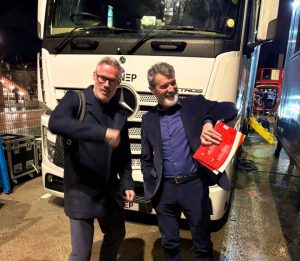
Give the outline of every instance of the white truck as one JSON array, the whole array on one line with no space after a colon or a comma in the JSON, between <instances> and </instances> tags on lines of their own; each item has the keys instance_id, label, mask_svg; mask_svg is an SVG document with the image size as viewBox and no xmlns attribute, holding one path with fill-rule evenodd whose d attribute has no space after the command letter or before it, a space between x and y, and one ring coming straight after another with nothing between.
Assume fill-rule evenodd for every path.
<instances>
[{"instance_id":1,"label":"white truck","mask_svg":"<svg viewBox=\"0 0 300 261\"><path fill-rule=\"evenodd\" d=\"M134 203L126 204L126 208L149 213L154 213L150 203L143 196L142 174L140 168L141 139L140 134L141 119L143 114L156 104L156 100L149 90L147 82L147 70L156 62L167 62L175 67L180 97L201 94L211 100L236 102L239 112L239 117L233 124L237 129L241 127L245 113L247 95L251 92L247 86L253 86L260 44L273 38L276 27L279 0L124 0L120 1L88 0L38 0L38 24L39 36L42 40L42 48L38 58L39 100L49 108L49 112L42 115L42 146L43 150L42 171L44 188L52 194L63 198L63 166L57 166L53 160L56 137L47 128L50 111L54 109L67 90L77 90L87 87L92 81L92 75L96 64L103 56L112 56L119 60L125 70L121 84L117 91L120 102L128 111L129 131L131 142L133 176L136 184L137 197ZM228 205L230 193L216 185L209 188L213 212L211 218L216 221L223 216ZM230 179L234 169L234 160L226 170Z\"/></svg>"}]
</instances>

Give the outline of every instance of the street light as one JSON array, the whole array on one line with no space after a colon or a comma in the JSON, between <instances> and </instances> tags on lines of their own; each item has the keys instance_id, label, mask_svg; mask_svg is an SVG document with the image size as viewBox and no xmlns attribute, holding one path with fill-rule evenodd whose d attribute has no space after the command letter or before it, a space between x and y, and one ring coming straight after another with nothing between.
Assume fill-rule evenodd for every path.
<instances>
[{"instance_id":1,"label":"street light","mask_svg":"<svg viewBox=\"0 0 300 261\"><path fill-rule=\"evenodd\" d=\"M294 0L294 2L292 4L293 9L295 9L299 7L300 5L300 0Z\"/></svg>"}]
</instances>

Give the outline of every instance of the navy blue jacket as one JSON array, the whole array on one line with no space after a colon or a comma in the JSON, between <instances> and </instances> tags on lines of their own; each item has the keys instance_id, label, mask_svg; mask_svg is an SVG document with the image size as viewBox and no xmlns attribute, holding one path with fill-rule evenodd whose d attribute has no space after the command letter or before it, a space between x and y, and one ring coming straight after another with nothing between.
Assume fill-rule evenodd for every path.
<instances>
[{"instance_id":1,"label":"navy blue jacket","mask_svg":"<svg viewBox=\"0 0 300 261\"><path fill-rule=\"evenodd\" d=\"M144 181L144 192L146 198L153 198L158 191L162 179L163 167L162 146L158 106L155 106L143 116L142 123L142 151L141 162ZM237 110L234 104L230 102L218 102L206 100L202 95L198 95L180 100L182 107L179 109L185 131L192 153L194 153L200 145L200 135L202 131L203 122L207 119L209 119L215 123L219 120L227 122L235 118L237 114ZM199 165L199 172L205 176L209 185L218 184L228 189L227 185L228 181L225 174L220 177L215 178L215 174L209 173L209 171Z\"/></svg>"},{"instance_id":2,"label":"navy blue jacket","mask_svg":"<svg viewBox=\"0 0 300 261\"><path fill-rule=\"evenodd\" d=\"M123 206L123 201L122 194L124 190L133 189L134 185L131 174L131 156L127 125L127 115L117 101L112 100L109 102L113 104L111 112L115 120L114 126L107 126L101 105L94 95L93 90L93 86L89 86L84 92L86 103L86 113L83 121L81 123L76 117L79 105L79 99L77 94L73 91L68 91L58 105L51 114L49 122L49 128L53 133L61 135L72 140L72 145L65 148L64 177L64 187L65 209L66 214L73 218L88 218L99 217L107 215L107 211L113 211L114 201ZM111 158L109 161L110 148L104 140L105 134L107 127L120 129L121 133L121 141L119 146L112 151ZM109 171L109 177L107 185L106 178ZM112 202L112 198L116 199ZM107 163L111 161L110 165Z\"/></svg>"}]
</instances>

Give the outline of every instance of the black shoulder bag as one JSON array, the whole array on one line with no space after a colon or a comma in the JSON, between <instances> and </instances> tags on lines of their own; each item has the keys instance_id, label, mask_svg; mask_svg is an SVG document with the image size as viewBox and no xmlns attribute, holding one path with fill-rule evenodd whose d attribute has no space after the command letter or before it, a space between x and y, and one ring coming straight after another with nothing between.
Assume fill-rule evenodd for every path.
<instances>
[{"instance_id":1,"label":"black shoulder bag","mask_svg":"<svg viewBox=\"0 0 300 261\"><path fill-rule=\"evenodd\" d=\"M56 137L55 148L53 158L53 163L58 166L62 168L64 167L64 151L66 146L71 146L72 142L72 140L71 139L67 139L60 135L57 135ZM85 112L86 106L84 93L81 91L76 91L77 94L79 98L79 104L78 111L76 117L79 121L83 121L83 120L85 116Z\"/></svg>"}]
</instances>

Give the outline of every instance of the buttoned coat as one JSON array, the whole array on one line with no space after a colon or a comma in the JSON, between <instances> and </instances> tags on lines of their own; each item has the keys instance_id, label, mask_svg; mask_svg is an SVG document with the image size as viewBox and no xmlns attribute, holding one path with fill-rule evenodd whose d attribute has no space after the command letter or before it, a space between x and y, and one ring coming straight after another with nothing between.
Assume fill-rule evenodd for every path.
<instances>
[{"instance_id":1,"label":"buttoned coat","mask_svg":"<svg viewBox=\"0 0 300 261\"><path fill-rule=\"evenodd\" d=\"M219 102L207 100L201 95L197 95L180 100L181 108L179 109L183 125L191 152L193 154L201 144L200 137L204 121L208 119L215 123L219 120L227 122L235 118L238 113L234 104L230 102ZM142 154L141 159L142 171L144 182L144 193L146 198L153 198L157 193L161 183L163 172L162 142L161 138L159 114L158 105L157 105L144 115L142 121ZM204 176L209 185L218 184L228 190L228 180L225 173L217 177L217 176L198 164L199 166L199 174Z\"/></svg>"},{"instance_id":2,"label":"buttoned coat","mask_svg":"<svg viewBox=\"0 0 300 261\"><path fill-rule=\"evenodd\" d=\"M122 194L125 190L134 188L131 172L131 156L127 125L127 115L117 101L111 99L109 108L110 108L109 114L113 119L113 126L108 126L101 103L96 98L93 92L93 86L89 86L84 92L86 105L86 112L83 121L79 121L76 117L79 106L79 99L77 94L73 91L68 91L58 105L51 114L49 122L49 129L53 132L71 140L72 142L71 146L65 146L64 169L64 195L65 211L66 215L72 218L85 218L104 217L114 212L114 208L115 204L123 206L123 201ZM121 133L121 141L119 145L116 149L112 149L104 140L107 127L119 129Z\"/></svg>"}]
</instances>

